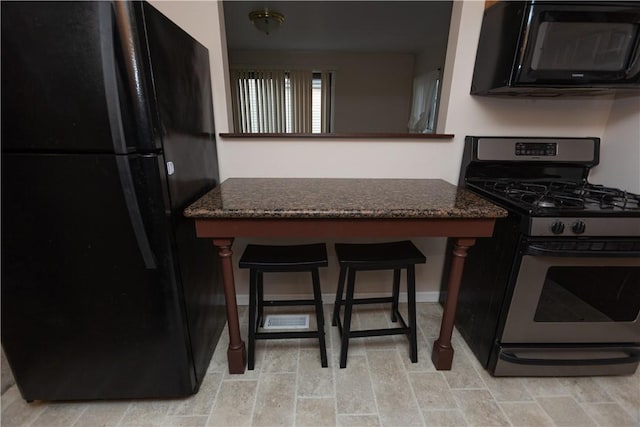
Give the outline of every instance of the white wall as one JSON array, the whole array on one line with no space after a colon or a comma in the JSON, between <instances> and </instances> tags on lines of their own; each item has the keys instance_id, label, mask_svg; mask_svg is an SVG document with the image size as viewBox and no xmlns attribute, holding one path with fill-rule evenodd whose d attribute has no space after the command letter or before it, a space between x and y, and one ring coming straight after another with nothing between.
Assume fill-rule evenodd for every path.
<instances>
[{"instance_id":1,"label":"white wall","mask_svg":"<svg viewBox=\"0 0 640 427\"><path fill-rule=\"evenodd\" d=\"M464 135L573 136L593 136L602 138L602 164L598 171L599 176L615 185L637 190L640 165L640 151L637 132L640 111L637 107L637 99L590 98L578 99L501 99L470 96L469 92L484 4L479 1L455 1L453 8L451 28L444 73L443 90L438 132L455 134L454 140L408 140L329 140L219 139L218 144L222 180L231 177L359 177L392 178L441 178L453 183L457 182ZM216 125L219 132L228 132L230 128L227 108L229 96L225 88L226 68L226 54L222 48L224 34L215 33L224 29L219 20L223 13L214 2L153 2L152 3L210 48ZM439 286L444 244L443 239L413 239L428 257L428 264L418 269L417 288L421 299L433 298ZM336 273L334 260L330 260L331 267L323 272L323 292L331 294L335 287ZM247 276L245 271L235 270L240 303L245 301ZM246 242L238 238L233 248L236 254L240 254ZM294 293L295 283L290 286L282 286L281 293ZM612 159L622 160L622 165L616 165ZM387 278L373 277L374 282Z\"/></svg>"}]
</instances>

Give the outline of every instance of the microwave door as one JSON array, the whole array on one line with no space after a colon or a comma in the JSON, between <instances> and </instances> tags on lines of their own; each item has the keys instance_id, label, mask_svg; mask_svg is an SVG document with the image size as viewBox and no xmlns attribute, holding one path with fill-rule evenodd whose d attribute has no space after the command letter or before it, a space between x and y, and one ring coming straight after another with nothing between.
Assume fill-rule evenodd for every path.
<instances>
[{"instance_id":1,"label":"microwave door","mask_svg":"<svg viewBox=\"0 0 640 427\"><path fill-rule=\"evenodd\" d=\"M520 79L529 81L554 80L588 84L592 82L615 79L621 79L633 73L629 66L630 63L636 63L637 54L632 43L634 33L631 28L612 23L556 22L542 22L535 35L525 66L520 69L525 71Z\"/></svg>"},{"instance_id":2,"label":"microwave door","mask_svg":"<svg viewBox=\"0 0 640 427\"><path fill-rule=\"evenodd\" d=\"M640 75L640 32L638 22L640 18L640 11L621 14L614 10L607 10L601 7L588 11L586 6L533 5L524 42L516 79L517 84L536 84L543 83L565 85L582 85L586 86L610 82L636 82Z\"/></svg>"}]
</instances>

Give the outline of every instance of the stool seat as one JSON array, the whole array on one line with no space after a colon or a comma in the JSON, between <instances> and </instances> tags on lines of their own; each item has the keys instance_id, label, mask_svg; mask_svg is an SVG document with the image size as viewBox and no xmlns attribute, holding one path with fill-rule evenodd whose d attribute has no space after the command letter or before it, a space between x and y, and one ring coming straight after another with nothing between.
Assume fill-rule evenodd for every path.
<instances>
[{"instance_id":1,"label":"stool seat","mask_svg":"<svg viewBox=\"0 0 640 427\"><path fill-rule=\"evenodd\" d=\"M392 335L407 335L410 347L409 351L411 362L416 363L418 358L417 351L416 301L415 283L415 264L426 263L426 258L410 240L392 242L376 243L335 243L335 251L339 264L340 270L332 319L332 324L338 327L341 337L340 368L346 368L349 341L352 338ZM391 303L391 321L400 323L399 327L359 330L351 330L353 305ZM367 270L393 270L393 280L391 296L387 297L365 298L354 298L356 276L357 272ZM406 282L408 306L408 323L398 309L399 302L400 279L402 270L406 270ZM344 323L340 317L340 310L344 305ZM346 299L344 296L346 281Z\"/></svg>"},{"instance_id":2,"label":"stool seat","mask_svg":"<svg viewBox=\"0 0 640 427\"><path fill-rule=\"evenodd\" d=\"M249 324L247 362L249 371L254 369L255 351L255 340L305 338L317 338L319 343L321 363L322 367L328 367L327 362L323 310L318 267L328 266L326 247L324 243L301 245L264 245L248 244L239 262L239 268L248 268L250 272L249 301ZM313 331L279 331L275 332L259 331L260 327L264 326L264 307L289 306L310 306L315 306L317 330ZM264 273L281 273L284 272L310 272L313 291L313 299L307 299L265 300L264 295Z\"/></svg>"},{"instance_id":3,"label":"stool seat","mask_svg":"<svg viewBox=\"0 0 640 427\"><path fill-rule=\"evenodd\" d=\"M410 264L418 264L426 262L426 258L422 253L411 241L407 241L375 243L335 243L335 251L340 265L343 266L355 267L361 269L387 269Z\"/></svg>"},{"instance_id":4,"label":"stool seat","mask_svg":"<svg viewBox=\"0 0 640 427\"><path fill-rule=\"evenodd\" d=\"M282 268L288 270L300 267L305 269L310 268L324 267L328 265L328 262L325 243L317 244L295 245L263 245L251 244L247 246L239 262L239 268L260 268L272 271Z\"/></svg>"}]
</instances>

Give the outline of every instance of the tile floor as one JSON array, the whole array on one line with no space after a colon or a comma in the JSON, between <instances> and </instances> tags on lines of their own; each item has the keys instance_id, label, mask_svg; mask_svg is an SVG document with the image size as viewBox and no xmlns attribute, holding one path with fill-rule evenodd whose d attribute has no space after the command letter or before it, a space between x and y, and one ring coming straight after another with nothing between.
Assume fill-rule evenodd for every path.
<instances>
[{"instance_id":1,"label":"tile floor","mask_svg":"<svg viewBox=\"0 0 640 427\"><path fill-rule=\"evenodd\" d=\"M266 426L285 425L308 426L488 426L640 426L640 371L633 376L568 378L493 378L482 369L458 334L454 334L455 357L452 371L436 371L430 360L430 347L439 329L440 307L434 303L420 303L419 308L419 363L411 364L408 358L408 346L404 337L372 337L351 341L347 369L337 369L339 346L338 332L327 321L329 368L321 369L316 340L258 341L256 369L243 375L229 375L226 371L226 330L220 341L200 390L196 395L186 399L72 403L24 403L14 385L2 395L1 427L18 426L228 426L243 425ZM387 324L387 316L381 307L359 306L354 325L369 328ZM246 308L241 314L246 332ZM331 307L327 305L324 312L327 318Z\"/></svg>"}]
</instances>

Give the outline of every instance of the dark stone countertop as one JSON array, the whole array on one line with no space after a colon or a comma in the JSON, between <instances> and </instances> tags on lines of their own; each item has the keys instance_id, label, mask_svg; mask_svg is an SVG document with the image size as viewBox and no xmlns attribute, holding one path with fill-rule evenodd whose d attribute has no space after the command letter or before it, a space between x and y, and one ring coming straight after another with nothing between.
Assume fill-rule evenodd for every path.
<instances>
[{"instance_id":1,"label":"dark stone countertop","mask_svg":"<svg viewBox=\"0 0 640 427\"><path fill-rule=\"evenodd\" d=\"M508 215L505 210L466 190L439 179L358 179L326 178L230 178L185 209L184 215L193 218L399 218L496 218Z\"/></svg>"}]
</instances>

